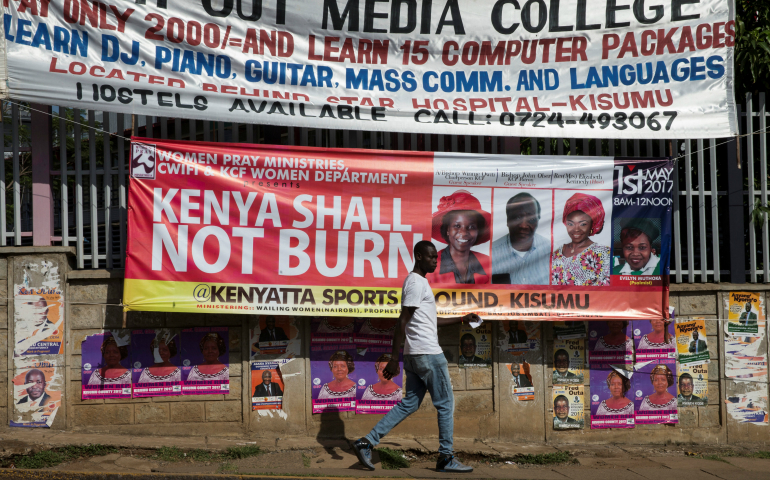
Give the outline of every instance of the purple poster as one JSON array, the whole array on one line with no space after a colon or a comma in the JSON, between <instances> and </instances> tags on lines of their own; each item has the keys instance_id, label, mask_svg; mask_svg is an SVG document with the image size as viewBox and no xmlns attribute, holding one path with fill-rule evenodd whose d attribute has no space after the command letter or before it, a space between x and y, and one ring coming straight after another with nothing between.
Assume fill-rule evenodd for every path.
<instances>
[{"instance_id":1,"label":"purple poster","mask_svg":"<svg viewBox=\"0 0 770 480\"><path fill-rule=\"evenodd\" d=\"M357 371L355 361L357 352L353 343L347 344L311 344L310 353L312 385L311 393L313 413L355 411Z\"/></svg>"},{"instance_id":2,"label":"purple poster","mask_svg":"<svg viewBox=\"0 0 770 480\"><path fill-rule=\"evenodd\" d=\"M601 369L592 369L590 371L590 389L591 397L590 401L591 423L591 429L618 428L634 428L635 423L634 412L634 402L630 399L631 395L632 382L622 373L611 368Z\"/></svg>"},{"instance_id":3,"label":"purple poster","mask_svg":"<svg viewBox=\"0 0 770 480\"><path fill-rule=\"evenodd\" d=\"M672 332L673 328L671 324L673 320L654 319L656 320L635 320L632 324L636 357L636 362L640 362L670 358L676 358L676 351L675 336Z\"/></svg>"},{"instance_id":4,"label":"purple poster","mask_svg":"<svg viewBox=\"0 0 770 480\"><path fill-rule=\"evenodd\" d=\"M176 396L182 393L180 349L181 342L179 332L175 330L164 329L156 330L133 330L131 342L132 347L133 397Z\"/></svg>"},{"instance_id":5,"label":"purple poster","mask_svg":"<svg viewBox=\"0 0 770 480\"><path fill-rule=\"evenodd\" d=\"M609 321L590 321L588 328L588 359L590 368L605 368L610 364L620 365L633 363L633 342L630 322L617 320Z\"/></svg>"},{"instance_id":6,"label":"purple poster","mask_svg":"<svg viewBox=\"0 0 770 480\"><path fill-rule=\"evenodd\" d=\"M81 343L82 361L81 379L82 383L81 396L82 400L97 399L130 399L132 394L132 381L130 352L131 342L130 330L113 330L89 336Z\"/></svg>"},{"instance_id":7,"label":"purple poster","mask_svg":"<svg viewBox=\"0 0 770 480\"><path fill-rule=\"evenodd\" d=\"M357 318L355 324L355 345L360 348L368 346L388 346L392 345L395 330L398 319L384 318Z\"/></svg>"},{"instance_id":8,"label":"purple poster","mask_svg":"<svg viewBox=\"0 0 770 480\"><path fill-rule=\"evenodd\" d=\"M197 327L183 330L181 334L182 354L182 395L223 394L229 394L229 331L227 327Z\"/></svg>"},{"instance_id":9,"label":"purple poster","mask_svg":"<svg viewBox=\"0 0 770 480\"><path fill-rule=\"evenodd\" d=\"M385 414L402 399L403 373L403 360L400 355L399 362L400 373L388 381L383 375L383 370L392 357L392 346L381 346L377 347L367 347L363 356L358 356L358 368L357 372L358 384L356 396L356 414Z\"/></svg>"},{"instance_id":10,"label":"purple poster","mask_svg":"<svg viewBox=\"0 0 770 480\"><path fill-rule=\"evenodd\" d=\"M355 318L351 317L312 317L311 322L311 344L349 344L354 342Z\"/></svg>"},{"instance_id":11,"label":"purple poster","mask_svg":"<svg viewBox=\"0 0 770 480\"><path fill-rule=\"evenodd\" d=\"M676 363L676 359L661 359L650 363L642 367L635 372L633 378L633 385L635 409L635 420L637 424L677 424L678 420Z\"/></svg>"}]
</instances>

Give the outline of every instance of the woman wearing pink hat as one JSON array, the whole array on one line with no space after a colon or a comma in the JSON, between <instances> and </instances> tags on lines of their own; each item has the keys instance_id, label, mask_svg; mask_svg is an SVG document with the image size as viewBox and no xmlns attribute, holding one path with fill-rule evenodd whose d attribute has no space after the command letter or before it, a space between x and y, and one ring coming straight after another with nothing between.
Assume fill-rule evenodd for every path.
<instances>
[{"instance_id":1,"label":"woman wearing pink hat","mask_svg":"<svg viewBox=\"0 0 770 480\"><path fill-rule=\"evenodd\" d=\"M459 190L448 196L442 197L432 220L432 237L449 245L439 253L438 264L435 272L426 276L432 285L445 284L488 284L490 280L490 256L471 251L471 247L488 242L490 238L489 227L491 223L491 214L482 210L479 200L468 191Z\"/></svg>"},{"instance_id":2,"label":"woman wearing pink hat","mask_svg":"<svg viewBox=\"0 0 770 480\"><path fill-rule=\"evenodd\" d=\"M597 244L590 237L601 233L604 225L605 212L601 202L596 196L576 192L565 204L563 215L563 221L572 242L563 245L552 254L552 285L599 286L610 286L610 247Z\"/></svg>"}]
</instances>

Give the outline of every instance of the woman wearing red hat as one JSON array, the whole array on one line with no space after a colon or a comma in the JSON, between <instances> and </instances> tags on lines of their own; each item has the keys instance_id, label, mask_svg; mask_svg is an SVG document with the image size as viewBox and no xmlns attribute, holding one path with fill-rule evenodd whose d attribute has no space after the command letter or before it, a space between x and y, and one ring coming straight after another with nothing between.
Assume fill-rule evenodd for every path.
<instances>
[{"instance_id":1,"label":"woman wearing red hat","mask_svg":"<svg viewBox=\"0 0 770 480\"><path fill-rule=\"evenodd\" d=\"M471 251L472 246L488 242L490 238L489 228L491 224L491 214L482 210L479 200L468 191L459 190L448 196L442 197L432 220L432 237L444 241L448 246L439 253L438 264L435 272L426 276L431 284L488 284L490 280L490 256Z\"/></svg>"},{"instance_id":2,"label":"woman wearing red hat","mask_svg":"<svg viewBox=\"0 0 770 480\"><path fill-rule=\"evenodd\" d=\"M552 253L552 285L599 286L610 286L610 247L596 244L590 237L600 233L604 227L605 212L601 202L597 197L581 193L577 193L566 202L563 214L563 220L571 241Z\"/></svg>"}]
</instances>

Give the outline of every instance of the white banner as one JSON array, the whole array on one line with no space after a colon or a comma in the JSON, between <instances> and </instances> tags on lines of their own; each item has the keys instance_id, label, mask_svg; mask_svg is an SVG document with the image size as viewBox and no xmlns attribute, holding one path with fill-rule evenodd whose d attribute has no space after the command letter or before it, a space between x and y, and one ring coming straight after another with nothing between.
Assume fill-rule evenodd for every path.
<instances>
[{"instance_id":1,"label":"white banner","mask_svg":"<svg viewBox=\"0 0 770 480\"><path fill-rule=\"evenodd\" d=\"M557 0L147 0L147 5L121 0L5 0L4 16L9 92L12 99L125 113L293 126L472 135L631 138L723 137L737 134L733 88L734 6L730 0L590 0Z\"/></svg>"}]
</instances>

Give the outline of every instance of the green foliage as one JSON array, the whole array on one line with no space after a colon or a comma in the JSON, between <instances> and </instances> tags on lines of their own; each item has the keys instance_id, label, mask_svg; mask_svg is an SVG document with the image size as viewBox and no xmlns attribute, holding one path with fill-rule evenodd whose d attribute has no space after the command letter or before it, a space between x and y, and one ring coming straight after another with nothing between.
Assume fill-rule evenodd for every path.
<instances>
[{"instance_id":1,"label":"green foliage","mask_svg":"<svg viewBox=\"0 0 770 480\"><path fill-rule=\"evenodd\" d=\"M755 200L754 208L751 213L751 221L756 228L764 224L764 214L770 214L770 208L765 204L761 203L760 198Z\"/></svg>"},{"instance_id":2,"label":"green foliage","mask_svg":"<svg viewBox=\"0 0 770 480\"><path fill-rule=\"evenodd\" d=\"M175 462L184 460L188 460L196 462L209 462L225 460L234 460L252 457L262 453L259 447L253 445L247 446L231 447L221 452L198 449L184 451L176 447L160 447L155 453L152 458L168 462Z\"/></svg>"},{"instance_id":3,"label":"green foliage","mask_svg":"<svg viewBox=\"0 0 770 480\"><path fill-rule=\"evenodd\" d=\"M766 0L736 0L737 13L736 17L735 76L736 99L740 104L747 93L770 92L770 3Z\"/></svg>"},{"instance_id":4,"label":"green foliage","mask_svg":"<svg viewBox=\"0 0 770 480\"><path fill-rule=\"evenodd\" d=\"M515 463L520 464L543 465L566 463L575 463L576 461L568 451L562 451L550 453L533 455L532 454L518 455L512 459Z\"/></svg>"},{"instance_id":5,"label":"green foliage","mask_svg":"<svg viewBox=\"0 0 770 480\"><path fill-rule=\"evenodd\" d=\"M27 469L36 469L53 467L67 461L71 461L80 458L106 455L110 453L116 453L118 449L97 444L93 445L78 446L72 445L54 449L40 451L33 454L14 459L13 463L16 468Z\"/></svg>"},{"instance_id":6,"label":"green foliage","mask_svg":"<svg viewBox=\"0 0 770 480\"><path fill-rule=\"evenodd\" d=\"M248 446L230 447L223 452L222 457L228 459L242 459L251 457L256 456L262 453L259 447L254 445L246 445Z\"/></svg>"},{"instance_id":7,"label":"green foliage","mask_svg":"<svg viewBox=\"0 0 770 480\"><path fill-rule=\"evenodd\" d=\"M381 462L382 468L386 470L396 470L402 468L409 468L410 464L408 460L404 456L402 452L386 448L379 448L375 450L378 454Z\"/></svg>"}]
</instances>

